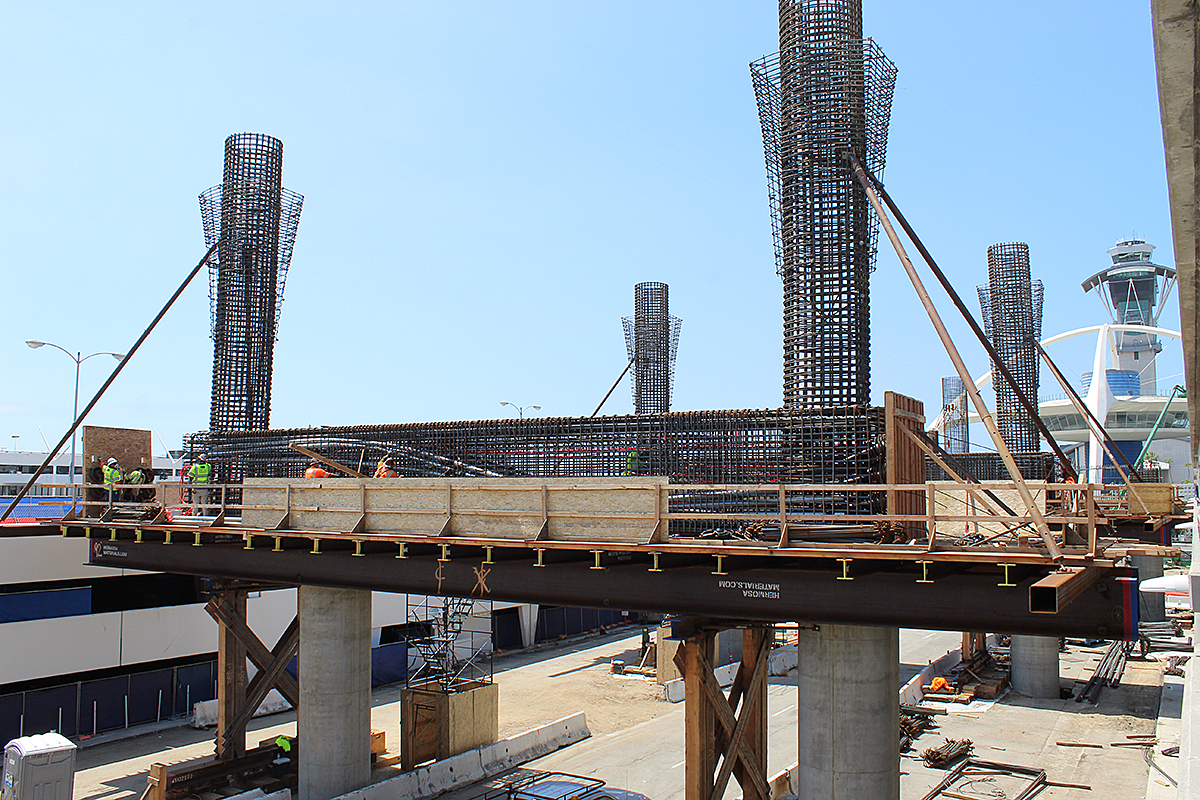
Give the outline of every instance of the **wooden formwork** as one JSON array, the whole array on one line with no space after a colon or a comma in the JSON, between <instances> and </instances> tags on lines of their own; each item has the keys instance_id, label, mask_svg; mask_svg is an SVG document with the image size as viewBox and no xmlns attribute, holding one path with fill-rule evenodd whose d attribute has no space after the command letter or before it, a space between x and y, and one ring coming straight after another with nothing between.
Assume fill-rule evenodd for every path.
<instances>
[{"instance_id":1,"label":"wooden formwork","mask_svg":"<svg viewBox=\"0 0 1200 800\"><path fill-rule=\"evenodd\" d=\"M886 481L889 485L925 483L925 454L917 445L911 436L905 435L904 429L923 432L925 423L922 402L893 392L885 392ZM887 511L889 515L912 515L928 513L929 505L926 493L889 489L887 493ZM904 537L907 541L915 538L923 526L912 522L903 524ZM925 531L932 542L933 531Z\"/></svg>"}]
</instances>

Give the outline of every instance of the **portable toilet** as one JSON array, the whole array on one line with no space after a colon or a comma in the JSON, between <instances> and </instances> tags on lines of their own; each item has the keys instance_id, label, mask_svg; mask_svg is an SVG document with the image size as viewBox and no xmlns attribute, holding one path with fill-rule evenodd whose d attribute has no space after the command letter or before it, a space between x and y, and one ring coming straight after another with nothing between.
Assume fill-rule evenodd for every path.
<instances>
[{"instance_id":1,"label":"portable toilet","mask_svg":"<svg viewBox=\"0 0 1200 800\"><path fill-rule=\"evenodd\" d=\"M53 732L12 739L5 747L0 800L72 800L76 745L64 736Z\"/></svg>"}]
</instances>

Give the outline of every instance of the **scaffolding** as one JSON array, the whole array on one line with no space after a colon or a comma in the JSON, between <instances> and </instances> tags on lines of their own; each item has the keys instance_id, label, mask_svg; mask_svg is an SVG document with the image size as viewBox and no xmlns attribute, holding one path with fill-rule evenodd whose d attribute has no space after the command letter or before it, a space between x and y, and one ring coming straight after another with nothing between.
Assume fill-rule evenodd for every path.
<instances>
[{"instance_id":1,"label":"scaffolding","mask_svg":"<svg viewBox=\"0 0 1200 800\"><path fill-rule=\"evenodd\" d=\"M1018 242L992 245L988 250L989 284L977 288L985 331L994 348L1026 397L1038 397L1040 361L1033 343L1041 339L1043 288L1041 281L1031 281L1028 244ZM1022 406L1016 394L1006 381L993 381L996 391L996 422L1004 442L1013 453L1037 453L1040 448L1039 432L1035 423Z\"/></svg>"},{"instance_id":2,"label":"scaffolding","mask_svg":"<svg viewBox=\"0 0 1200 800\"><path fill-rule=\"evenodd\" d=\"M202 193L199 198L206 246L222 242L209 262L211 333L214 344L210 429L215 431L267 429L269 425L274 346L285 283L304 197L281 187L282 142L264 134L233 134L225 140L223 182ZM233 480L237 473L225 473Z\"/></svg>"},{"instance_id":3,"label":"scaffolding","mask_svg":"<svg viewBox=\"0 0 1200 800\"><path fill-rule=\"evenodd\" d=\"M642 282L634 286L635 316L622 318L628 359L633 363L632 380L632 396L635 414L641 415L667 413L670 409L671 396L681 320L669 314L669 288L666 283Z\"/></svg>"},{"instance_id":4,"label":"scaffolding","mask_svg":"<svg viewBox=\"0 0 1200 800\"><path fill-rule=\"evenodd\" d=\"M406 641L409 647L407 685L433 688L452 693L464 686L493 682L492 601L468 598L422 596L409 607Z\"/></svg>"},{"instance_id":5,"label":"scaffolding","mask_svg":"<svg viewBox=\"0 0 1200 800\"><path fill-rule=\"evenodd\" d=\"M950 453L969 453L969 440L967 402L967 397L963 380L959 376L942 377L942 417L945 442L944 449Z\"/></svg>"},{"instance_id":6,"label":"scaffolding","mask_svg":"<svg viewBox=\"0 0 1200 800\"><path fill-rule=\"evenodd\" d=\"M862 38L861 0L780 0L780 51L750 64L763 135L777 271L784 283L783 400L785 407L829 407L867 403L870 396L869 275L873 268L877 228L864 193L853 178L843 152L851 150L877 175L882 174L896 69L872 40Z\"/></svg>"}]
</instances>

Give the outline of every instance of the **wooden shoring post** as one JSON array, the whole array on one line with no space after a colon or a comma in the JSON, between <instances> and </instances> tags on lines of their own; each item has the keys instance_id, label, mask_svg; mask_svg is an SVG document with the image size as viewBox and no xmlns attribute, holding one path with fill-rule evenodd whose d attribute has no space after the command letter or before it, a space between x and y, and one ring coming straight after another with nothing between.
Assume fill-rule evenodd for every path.
<instances>
[{"instance_id":1,"label":"wooden shoring post","mask_svg":"<svg viewBox=\"0 0 1200 800\"><path fill-rule=\"evenodd\" d=\"M759 667L767 663L774 627L751 627L743 630L743 656L737 682L741 690L741 710L738 720L739 730L744 730L745 749L757 767L757 772L763 775L767 774L767 670ZM752 780L744 765L738 763L734 768L734 775L743 789L743 800L771 800L769 788L764 794L763 789ZM731 748L725 755L726 762L734 755ZM720 791L719 784L713 788Z\"/></svg>"},{"instance_id":2,"label":"wooden shoring post","mask_svg":"<svg viewBox=\"0 0 1200 800\"><path fill-rule=\"evenodd\" d=\"M778 545L780 547L787 547L789 543L786 498L786 485L780 485L778 489L779 501L779 519L780 535Z\"/></svg>"},{"instance_id":3,"label":"wooden shoring post","mask_svg":"<svg viewBox=\"0 0 1200 800\"><path fill-rule=\"evenodd\" d=\"M170 776L167 765L157 761L151 765L147 779L147 789L143 796L143 800L166 800L170 780Z\"/></svg>"},{"instance_id":4,"label":"wooden shoring post","mask_svg":"<svg viewBox=\"0 0 1200 800\"><path fill-rule=\"evenodd\" d=\"M206 606L206 611L223 626L229 629L245 648L246 656L261 671L270 671L273 660L272 651L268 649L246 623L244 618L240 620L227 614L226 610L213 597ZM284 698L296 708L299 707L299 687L296 679L284 670L277 677L275 686Z\"/></svg>"},{"instance_id":5,"label":"wooden shoring post","mask_svg":"<svg viewBox=\"0 0 1200 800\"><path fill-rule=\"evenodd\" d=\"M864 169L851 151L847 151L844 156L850 161L854 175L864 190L901 263L932 323L999 455L1009 472L1019 494L1035 524L1051 558L1060 563L1064 557L1045 519L1016 464L975 384L973 379L905 251Z\"/></svg>"},{"instance_id":6,"label":"wooden shoring post","mask_svg":"<svg viewBox=\"0 0 1200 800\"><path fill-rule=\"evenodd\" d=\"M708 701L703 678L706 671L711 679L711 654L715 640L714 633L706 631L684 641L680 648L680 659L685 685L685 800L711 800L717 757L715 745L716 719L714 705Z\"/></svg>"},{"instance_id":7,"label":"wooden shoring post","mask_svg":"<svg viewBox=\"0 0 1200 800\"><path fill-rule=\"evenodd\" d=\"M885 391L884 403L885 433L885 481L889 486L886 495L886 508L888 514L900 514L899 501L899 492L892 487L899 482L899 468L897 461L899 436L896 429L894 393Z\"/></svg>"},{"instance_id":8,"label":"wooden shoring post","mask_svg":"<svg viewBox=\"0 0 1200 800\"><path fill-rule=\"evenodd\" d=\"M452 534L453 504L453 485L448 483L446 487L444 520L442 526L438 534L440 536L448 536Z\"/></svg>"},{"instance_id":9,"label":"wooden shoring post","mask_svg":"<svg viewBox=\"0 0 1200 800\"><path fill-rule=\"evenodd\" d=\"M238 623L246 625L248 591L241 588L231 588L221 592L209 601L210 606L216 605L220 612L218 619L218 720L216 738L216 759L223 761L228 761L245 755L245 722L239 728L235 726L239 711L245 705L247 684L247 655L246 648L235 632Z\"/></svg>"},{"instance_id":10,"label":"wooden shoring post","mask_svg":"<svg viewBox=\"0 0 1200 800\"><path fill-rule=\"evenodd\" d=\"M923 493L909 490L898 490L894 486L922 484L926 481L925 456L912 440L914 429L919 430L923 428L925 420L923 402L892 392L884 392L885 424L886 482L889 486L886 494L888 515L925 515L928 510ZM914 522L902 523L905 540L915 539L922 533L920 523Z\"/></svg>"},{"instance_id":11,"label":"wooden shoring post","mask_svg":"<svg viewBox=\"0 0 1200 800\"><path fill-rule=\"evenodd\" d=\"M224 735L227 737L241 730L244 741L244 730L267 694L279 682L279 675L285 671L292 658L298 653L299 637L299 617L296 615L270 652L270 661L265 669L261 668L247 687L244 702L232 721Z\"/></svg>"}]
</instances>

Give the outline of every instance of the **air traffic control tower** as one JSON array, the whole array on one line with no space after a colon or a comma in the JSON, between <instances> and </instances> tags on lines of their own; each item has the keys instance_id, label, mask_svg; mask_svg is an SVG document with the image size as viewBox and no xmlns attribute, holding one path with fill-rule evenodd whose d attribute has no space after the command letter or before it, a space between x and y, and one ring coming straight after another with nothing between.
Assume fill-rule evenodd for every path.
<instances>
[{"instance_id":1,"label":"air traffic control tower","mask_svg":"<svg viewBox=\"0 0 1200 800\"><path fill-rule=\"evenodd\" d=\"M1085 292L1095 291L1104 302L1114 324L1157 327L1159 317L1175 281L1175 270L1152 263L1151 259L1155 246L1142 239L1132 238L1121 240L1107 251L1112 261L1111 265L1087 279L1081 286ZM1155 395L1157 387L1155 357L1163 348L1158 336L1151 332L1123 331L1115 333L1118 362L1114 370L1109 372L1109 382L1115 395Z\"/></svg>"}]
</instances>

